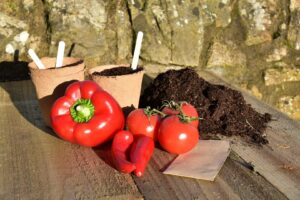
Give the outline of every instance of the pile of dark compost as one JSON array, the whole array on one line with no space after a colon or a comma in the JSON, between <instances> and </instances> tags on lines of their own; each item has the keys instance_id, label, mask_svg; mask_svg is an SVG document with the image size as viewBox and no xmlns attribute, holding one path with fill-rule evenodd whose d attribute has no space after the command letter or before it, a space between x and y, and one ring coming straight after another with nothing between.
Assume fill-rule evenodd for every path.
<instances>
[{"instance_id":1,"label":"pile of dark compost","mask_svg":"<svg viewBox=\"0 0 300 200\"><path fill-rule=\"evenodd\" d=\"M153 81L144 91L141 97L140 103L140 107L150 106L154 108L158 108L162 106L162 101L187 101L196 107L199 114L203 119L200 122L199 128L201 137L206 139L213 138L218 134L229 136L238 135L244 138L248 141L258 144L267 144L268 142L264 133L268 122L272 119L269 113L261 114L254 110L250 105L246 103L242 95L239 91L234 90L222 85L211 84L200 77L197 72L190 68L186 68L179 70L170 70L157 76Z\"/></svg>"}]
</instances>

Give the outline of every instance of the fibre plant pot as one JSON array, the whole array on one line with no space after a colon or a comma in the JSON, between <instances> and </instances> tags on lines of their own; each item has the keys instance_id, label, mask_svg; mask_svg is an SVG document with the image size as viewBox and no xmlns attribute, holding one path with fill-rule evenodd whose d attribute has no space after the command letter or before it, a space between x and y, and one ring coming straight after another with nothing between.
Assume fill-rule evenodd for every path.
<instances>
[{"instance_id":1,"label":"fibre plant pot","mask_svg":"<svg viewBox=\"0 0 300 200\"><path fill-rule=\"evenodd\" d=\"M143 76L145 71L140 66L137 70L131 71L130 65L126 64L122 64L120 65L108 65L98 66L93 68L88 71L90 78L94 81L101 87L112 95L118 102L122 108L133 107L138 108L141 90ZM128 74L122 74L122 73L115 75L100 75L106 71L115 72L122 68L126 67Z\"/></svg>"},{"instance_id":2,"label":"fibre plant pot","mask_svg":"<svg viewBox=\"0 0 300 200\"><path fill-rule=\"evenodd\" d=\"M51 127L50 115L50 111L53 104L57 98L63 96L66 88L69 84L75 81L84 81L84 72L85 66L83 60L78 58L66 57L63 60L63 66L59 68L55 68L56 58L44 57L40 59L44 65L46 69L39 69L34 62L29 63L29 68L32 82L33 82L38 100L43 119L47 126Z\"/></svg>"}]
</instances>

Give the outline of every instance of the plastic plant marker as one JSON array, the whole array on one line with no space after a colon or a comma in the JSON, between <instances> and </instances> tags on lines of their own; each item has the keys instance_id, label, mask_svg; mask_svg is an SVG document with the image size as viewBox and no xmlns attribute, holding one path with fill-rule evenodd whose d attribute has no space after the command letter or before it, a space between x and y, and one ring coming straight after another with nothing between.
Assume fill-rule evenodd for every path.
<instances>
[{"instance_id":1,"label":"plastic plant marker","mask_svg":"<svg viewBox=\"0 0 300 200\"><path fill-rule=\"evenodd\" d=\"M64 53L65 46L65 42L64 41L60 41L59 44L57 54L56 64L56 68L62 67L63 63Z\"/></svg>"},{"instance_id":2,"label":"plastic plant marker","mask_svg":"<svg viewBox=\"0 0 300 200\"><path fill-rule=\"evenodd\" d=\"M29 49L28 52L29 55L32 59L39 69L45 69L45 66L44 65L39 58L33 49Z\"/></svg>"},{"instance_id":3,"label":"plastic plant marker","mask_svg":"<svg viewBox=\"0 0 300 200\"><path fill-rule=\"evenodd\" d=\"M137 68L140 52L143 38L143 32L141 32L139 31L137 35L137 37L135 47L134 54L131 66L132 70L136 70Z\"/></svg>"}]
</instances>

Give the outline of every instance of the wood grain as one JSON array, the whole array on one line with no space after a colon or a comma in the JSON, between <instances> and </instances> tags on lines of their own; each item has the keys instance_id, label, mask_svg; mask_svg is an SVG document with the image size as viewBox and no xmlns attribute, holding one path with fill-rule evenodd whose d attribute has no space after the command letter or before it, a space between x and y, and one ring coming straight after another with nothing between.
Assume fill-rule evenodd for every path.
<instances>
[{"instance_id":1,"label":"wood grain","mask_svg":"<svg viewBox=\"0 0 300 200\"><path fill-rule=\"evenodd\" d=\"M234 154L231 154L214 182L185 178L176 176L166 175L157 172L166 166L169 162L173 160L175 156L167 153L157 148L144 175L142 178L133 177L141 193L149 200L164 199L225 199L249 199L253 200L270 199L285 199L287 198L263 178L255 173L244 167L244 161Z\"/></svg>"},{"instance_id":2,"label":"wood grain","mask_svg":"<svg viewBox=\"0 0 300 200\"><path fill-rule=\"evenodd\" d=\"M258 100L251 96L245 91L241 91L247 103L251 104L259 113L270 113L273 120L268 125L266 132L269 143L270 144L260 147L243 142L240 138L232 138L229 140L233 141L232 149L243 159L247 162L254 164L254 170L258 172L276 187L290 199L298 200L300 196L300 123L295 121L294 121L282 113L277 111L270 106ZM238 89L233 86L214 76L207 72L200 72L199 74L207 80L211 82L224 84L238 90Z\"/></svg>"},{"instance_id":3,"label":"wood grain","mask_svg":"<svg viewBox=\"0 0 300 200\"><path fill-rule=\"evenodd\" d=\"M139 192L130 175L125 175L121 174L109 166L102 160L97 155L91 148L87 148L65 142L58 138L48 129L43 126L32 86L29 81L11 83L0 83L0 111L1 109L0 128L0 199L90 199L142 199L142 195Z\"/></svg>"},{"instance_id":4,"label":"wood grain","mask_svg":"<svg viewBox=\"0 0 300 200\"><path fill-rule=\"evenodd\" d=\"M40 114L33 87L30 81L0 83L0 108L1 112L0 123L0 199L135 199L257 199L283 199L294 198L278 185L276 181L263 174L268 168L263 167L271 165L258 162L270 154L272 160L279 158L280 164L284 162L283 154L293 165L299 162L297 148L292 151L284 147L284 150L272 150L273 146L261 148L235 143L233 152L216 178L215 182L211 182L165 175L159 171L175 157L157 148L143 178L138 178L133 176L121 174L109 166L94 150L67 143L56 137L52 131L44 127ZM270 140L279 144L286 143L294 139L294 133L290 135L289 128L298 128L291 125L282 127L288 136L282 141L276 137L280 128L276 126L269 130ZM274 176L283 173L288 181L298 183L298 179L294 172L287 176L284 170L272 172ZM247 168L247 164L244 160L249 161L251 157L256 170L264 176L263 177ZM278 120L278 123L295 124L285 117L283 121ZM254 157L242 154L244 149L253 153ZM266 107L269 113L274 110ZM254 104L261 105L255 100ZM272 186L274 180L276 187ZM294 158L297 161L289 160Z\"/></svg>"}]
</instances>

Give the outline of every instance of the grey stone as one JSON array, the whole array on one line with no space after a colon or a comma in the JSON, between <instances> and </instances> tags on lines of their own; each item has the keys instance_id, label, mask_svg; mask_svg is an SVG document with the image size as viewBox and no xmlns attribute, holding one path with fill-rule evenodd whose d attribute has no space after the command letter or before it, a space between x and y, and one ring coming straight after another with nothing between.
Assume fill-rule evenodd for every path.
<instances>
[{"instance_id":1,"label":"grey stone","mask_svg":"<svg viewBox=\"0 0 300 200\"><path fill-rule=\"evenodd\" d=\"M79 1L67 0L63 1L47 0L47 5L49 13L49 21L51 28L51 39L50 54L55 55L57 48L57 44L60 40L64 40L66 43L68 53L73 45L72 56L77 57L81 57L85 59L88 66L92 66L100 64L105 64L113 62L125 62L131 56L131 40L132 36L131 31L131 27L129 22L129 18L126 12L126 6L125 2L121 3L117 3L117 1L111 1L109 2L93 0L89 1Z\"/></svg>"},{"instance_id":2,"label":"grey stone","mask_svg":"<svg viewBox=\"0 0 300 200\"><path fill-rule=\"evenodd\" d=\"M285 113L291 117L292 118L298 120L300 120L300 95L296 95L298 96L284 96L280 98L276 104L276 107L281 111Z\"/></svg>"},{"instance_id":3,"label":"grey stone","mask_svg":"<svg viewBox=\"0 0 300 200\"><path fill-rule=\"evenodd\" d=\"M22 1L23 7L27 10L33 9L32 8L34 5L34 0L24 0Z\"/></svg>"},{"instance_id":4,"label":"grey stone","mask_svg":"<svg viewBox=\"0 0 300 200\"><path fill-rule=\"evenodd\" d=\"M176 1L170 0L150 0L146 1L138 0L129 1L130 12L132 17L133 25L135 32L142 31L145 33L141 57L147 61L151 61L155 63L166 64L170 64L190 66L198 66L199 64L200 55L203 49L204 37L204 31L205 27L215 22L217 27L226 27L231 21L231 16L232 4L230 0L225 0L201 1L203 2L180 0Z\"/></svg>"},{"instance_id":5,"label":"grey stone","mask_svg":"<svg viewBox=\"0 0 300 200\"><path fill-rule=\"evenodd\" d=\"M239 14L242 20L241 20L246 29L247 35L246 42L245 40L246 45L253 45L260 44L264 42L271 42L273 33L278 30L280 24L283 19L279 19L282 15L282 2L279 0L239 0L238 4L239 8Z\"/></svg>"},{"instance_id":6,"label":"grey stone","mask_svg":"<svg viewBox=\"0 0 300 200\"><path fill-rule=\"evenodd\" d=\"M192 66L199 66L199 59L202 49L204 30L204 24L201 17L198 15L200 10L197 10L199 4L198 2L165 0L165 1L154 0L144 1L139 1L135 0L133 1L129 1L133 25L135 32L142 31L145 33L141 55L144 60L164 64L170 64Z\"/></svg>"},{"instance_id":7,"label":"grey stone","mask_svg":"<svg viewBox=\"0 0 300 200\"><path fill-rule=\"evenodd\" d=\"M32 1L28 0L21 3L17 0L2 0L0 4L0 48L1 46L0 55L0 60L8 60L12 61L14 58L15 52L18 51L19 59L24 60L29 60L27 55L27 51L29 48L33 48L42 56L48 53L47 29L47 25L44 19L45 14L43 5L42 1L37 1L35 4L35 9L33 9Z\"/></svg>"},{"instance_id":8,"label":"grey stone","mask_svg":"<svg viewBox=\"0 0 300 200\"><path fill-rule=\"evenodd\" d=\"M246 71L247 62L245 54L240 51L238 47L233 42L229 41L225 42L227 43L222 43L218 41L216 41L211 48L211 55L209 59L207 64L207 68L217 74L223 77L225 77L231 80L235 80L235 82L239 82L242 78Z\"/></svg>"},{"instance_id":9,"label":"grey stone","mask_svg":"<svg viewBox=\"0 0 300 200\"><path fill-rule=\"evenodd\" d=\"M199 66L199 60L203 45L204 39L204 24L202 19L195 16L191 11L197 4L196 2L193 3L188 1L184 1L181 5L176 4L171 0L167 0L169 21L172 30L171 39L171 48L172 54L170 63L179 65L192 66Z\"/></svg>"},{"instance_id":10,"label":"grey stone","mask_svg":"<svg viewBox=\"0 0 300 200\"><path fill-rule=\"evenodd\" d=\"M203 17L203 20L206 25L210 25L214 22L216 23L216 27L224 27L228 26L231 22L231 12L233 8L233 1L229 0L203 0L205 1L201 1L200 9L201 17Z\"/></svg>"},{"instance_id":11,"label":"grey stone","mask_svg":"<svg viewBox=\"0 0 300 200\"><path fill-rule=\"evenodd\" d=\"M292 0L290 6L291 13L291 17L289 26L288 35L288 39L290 46L297 50L300 50L300 2L296 0Z\"/></svg>"},{"instance_id":12,"label":"grey stone","mask_svg":"<svg viewBox=\"0 0 300 200\"><path fill-rule=\"evenodd\" d=\"M11 36L13 32L17 31L21 31L29 28L28 27L28 26L24 21L16 19L17 18L11 17L3 13L0 13L0 24L1 30L0 28L0 33L2 36L9 37Z\"/></svg>"},{"instance_id":13,"label":"grey stone","mask_svg":"<svg viewBox=\"0 0 300 200\"><path fill-rule=\"evenodd\" d=\"M124 4L124 6L117 10L116 22L117 26L117 31L116 29L117 37L117 62L119 63L123 63L128 62L130 55L131 57L132 47L132 40L133 36L132 33L132 29L129 17L127 10Z\"/></svg>"},{"instance_id":14,"label":"grey stone","mask_svg":"<svg viewBox=\"0 0 300 200\"><path fill-rule=\"evenodd\" d=\"M293 82L300 81L300 70L299 68L291 67L286 67L282 68L274 68L266 69L264 75L265 86L276 85L281 84L287 82Z\"/></svg>"},{"instance_id":15,"label":"grey stone","mask_svg":"<svg viewBox=\"0 0 300 200\"><path fill-rule=\"evenodd\" d=\"M290 0L290 9L292 12L300 8L300 1L298 0Z\"/></svg>"},{"instance_id":16,"label":"grey stone","mask_svg":"<svg viewBox=\"0 0 300 200\"><path fill-rule=\"evenodd\" d=\"M149 0L146 7L144 7L146 1L140 1L134 0L129 2L130 13L132 18L133 28L136 34L139 30L140 31L144 32L144 36L142 48L141 52L141 56L144 60L164 64L169 64L171 60L171 27L169 23L166 8L167 10L167 5L165 2L161 5L158 0Z\"/></svg>"},{"instance_id":17,"label":"grey stone","mask_svg":"<svg viewBox=\"0 0 300 200\"><path fill-rule=\"evenodd\" d=\"M283 57L287 56L287 51L288 51L286 47L283 47L279 48L275 48L271 54L269 54L266 60L267 62L271 62L278 61L282 60Z\"/></svg>"}]
</instances>

